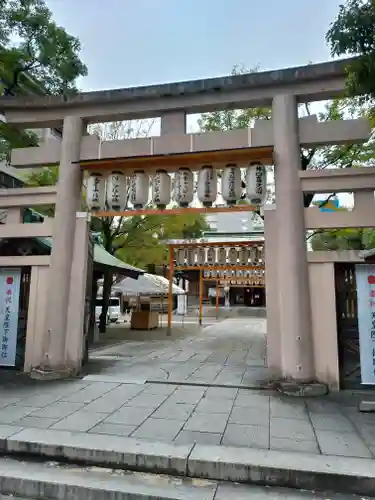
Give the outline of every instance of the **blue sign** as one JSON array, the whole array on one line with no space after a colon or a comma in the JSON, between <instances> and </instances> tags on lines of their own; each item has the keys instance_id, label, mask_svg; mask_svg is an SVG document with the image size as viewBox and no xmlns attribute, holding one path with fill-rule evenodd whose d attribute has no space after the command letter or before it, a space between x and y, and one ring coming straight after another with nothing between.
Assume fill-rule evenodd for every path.
<instances>
[{"instance_id":1,"label":"blue sign","mask_svg":"<svg viewBox=\"0 0 375 500\"><path fill-rule=\"evenodd\" d=\"M19 302L21 275L21 269L0 269L0 366L15 366L16 359L17 337L19 313Z\"/></svg>"},{"instance_id":2,"label":"blue sign","mask_svg":"<svg viewBox=\"0 0 375 500\"><path fill-rule=\"evenodd\" d=\"M321 212L332 212L336 211L340 208L339 205L339 200L335 198L328 200L325 204L325 200L320 200L313 203L315 205L319 207ZM320 205L324 204L325 205L321 206Z\"/></svg>"}]
</instances>

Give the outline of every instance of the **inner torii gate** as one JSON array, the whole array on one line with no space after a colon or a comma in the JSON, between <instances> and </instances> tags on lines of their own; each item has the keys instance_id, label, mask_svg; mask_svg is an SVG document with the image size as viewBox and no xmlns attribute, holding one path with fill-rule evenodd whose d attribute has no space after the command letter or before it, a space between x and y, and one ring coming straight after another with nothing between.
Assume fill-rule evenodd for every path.
<instances>
[{"instance_id":1,"label":"inner torii gate","mask_svg":"<svg viewBox=\"0 0 375 500\"><path fill-rule=\"evenodd\" d=\"M321 227L375 227L373 204L368 192L374 189L374 172L367 168L343 174L332 171L301 172L300 147L313 148L325 145L364 142L371 135L368 119L345 120L319 123L316 116L298 119L298 103L341 97L346 83L346 60L260 73L146 87L79 94L71 97L64 96L0 98L0 112L10 124L24 128L63 127L62 141L50 140L34 148L15 149L12 154L12 165L17 168L30 168L59 164L59 180L53 197L56 202L55 217L42 224L22 225L16 217L0 229L0 238L29 237L52 237L52 250L44 306L39 310L43 351L48 353L48 367L51 373L79 372L79 354L67 350L68 310L74 302L72 296L84 294L84 282L74 288L73 255L86 241L77 230L77 212L86 217L82 212L82 175L83 171L134 170L142 163L161 169L170 160L177 165L200 164L204 155L251 155L267 148L275 168L276 196L276 211L265 213L267 280L273 279L272 296L267 296L268 322L274 322L269 332L268 358L273 344L273 368L284 378L302 381L330 377L330 364L318 370L319 359L314 357L312 333L312 308L305 237L306 230ZM216 110L255 107L272 107L272 120L257 121L251 129L193 134L186 134L186 114ZM161 137L102 142L95 136L86 134L87 123L154 117L161 117ZM359 190L358 207L349 214L335 213L320 214L317 208L303 208L303 193L326 192L334 192ZM13 197L7 196L5 207L15 209L20 207L51 203L51 194L41 188L27 188ZM44 357L36 350L30 362L31 366L38 366ZM83 311L76 321L82 321ZM101 216L111 215L102 211ZM283 283L283 294L279 289Z\"/></svg>"},{"instance_id":2,"label":"inner torii gate","mask_svg":"<svg viewBox=\"0 0 375 500\"><path fill-rule=\"evenodd\" d=\"M203 310L202 306L203 288L203 281L207 280L216 281L216 288L218 289L219 281L227 278L232 279L241 280L241 278L231 278L231 273L241 271L251 274L255 274L260 272L264 274L265 267L264 262L264 241L242 241L235 242L204 242L204 241L172 243L168 244L169 250L169 280L168 303L168 331L170 332L172 325L172 311L173 303L172 286L175 271L199 271L199 324L202 324L202 320ZM252 276L257 283L255 286L264 286L264 275L261 280L256 276ZM217 273L217 276L205 277L204 274L205 270L211 273ZM216 294L216 309L218 306L218 294ZM242 278L248 281L252 277Z\"/></svg>"}]
</instances>

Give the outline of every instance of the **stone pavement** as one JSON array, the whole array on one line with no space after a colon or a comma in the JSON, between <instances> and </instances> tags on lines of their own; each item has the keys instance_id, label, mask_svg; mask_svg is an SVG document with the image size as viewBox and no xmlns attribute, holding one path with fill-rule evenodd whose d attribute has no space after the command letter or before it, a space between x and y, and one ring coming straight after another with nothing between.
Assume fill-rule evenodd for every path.
<instances>
[{"instance_id":1,"label":"stone pavement","mask_svg":"<svg viewBox=\"0 0 375 500\"><path fill-rule=\"evenodd\" d=\"M375 414L359 414L356 407L360 396L344 399L339 396L322 399L298 400L290 399L269 391L258 392L243 389L181 386L162 384L127 384L104 382L71 381L42 385L19 387L3 387L0 391L0 438L6 438L19 432L25 428L47 429L91 434L94 440L96 434L129 437L167 443L186 444L194 443L289 451L345 457L373 458L375 453Z\"/></svg>"},{"instance_id":2,"label":"stone pavement","mask_svg":"<svg viewBox=\"0 0 375 500\"><path fill-rule=\"evenodd\" d=\"M269 375L265 362L265 341L266 321L262 319L244 318L246 319L228 319L202 328L201 333L177 339L166 339L152 341L128 342L97 351L91 355L91 367L92 375L85 379L90 381L139 383L161 381L172 383L203 384L258 388Z\"/></svg>"},{"instance_id":3,"label":"stone pavement","mask_svg":"<svg viewBox=\"0 0 375 500\"><path fill-rule=\"evenodd\" d=\"M24 429L48 429L54 432L67 431L95 436L119 436L168 443L231 446L261 450L280 450L328 456L374 458L375 451L375 414L360 414L356 408L362 396L345 393L320 398L302 399L287 398L269 390L250 390L243 387L256 385L256 380L267 373L264 363L264 320L227 320L204 329L198 336L182 339L151 342L129 342L94 353L94 373L81 379L52 382L33 381L22 376L10 378L8 382L3 378L0 390L0 439L12 436Z\"/></svg>"}]
</instances>

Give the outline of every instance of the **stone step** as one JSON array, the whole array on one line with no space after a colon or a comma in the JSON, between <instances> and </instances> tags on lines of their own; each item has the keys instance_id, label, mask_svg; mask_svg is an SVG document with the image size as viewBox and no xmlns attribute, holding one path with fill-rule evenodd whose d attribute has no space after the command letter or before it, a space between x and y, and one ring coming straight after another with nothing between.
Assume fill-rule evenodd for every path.
<instances>
[{"instance_id":1,"label":"stone step","mask_svg":"<svg viewBox=\"0 0 375 500\"><path fill-rule=\"evenodd\" d=\"M212 500L217 491L217 483L212 481L193 481L176 477L147 474L92 467L66 466L55 463L49 463L45 464L25 462L7 459L0 459L0 492L4 495L12 495L29 499L36 499L47 498L51 500L59 500L72 498L82 500Z\"/></svg>"},{"instance_id":2,"label":"stone step","mask_svg":"<svg viewBox=\"0 0 375 500\"><path fill-rule=\"evenodd\" d=\"M34 429L27 429L7 436L3 434L0 443L0 450L10 455L48 459L83 464L90 466L112 467L124 470L157 474L167 474L186 478L233 482L285 487L310 490L335 491L349 494L366 495L373 495L375 491L375 471L373 459L366 459L316 455L292 452L284 452L236 447L197 445L179 445L114 436ZM0 493L7 492L0 489Z\"/></svg>"},{"instance_id":3,"label":"stone step","mask_svg":"<svg viewBox=\"0 0 375 500\"><path fill-rule=\"evenodd\" d=\"M44 463L37 463L8 459L0 459L0 500L33 500L45 498L52 500L72 499L89 500L227 500L232 498L236 500L273 500L277 499L312 500L322 499L339 500L364 500L366 498L350 495L316 493L306 491L248 485L241 485L205 480L194 480L185 478L116 470L105 468L65 465L54 462Z\"/></svg>"}]
</instances>

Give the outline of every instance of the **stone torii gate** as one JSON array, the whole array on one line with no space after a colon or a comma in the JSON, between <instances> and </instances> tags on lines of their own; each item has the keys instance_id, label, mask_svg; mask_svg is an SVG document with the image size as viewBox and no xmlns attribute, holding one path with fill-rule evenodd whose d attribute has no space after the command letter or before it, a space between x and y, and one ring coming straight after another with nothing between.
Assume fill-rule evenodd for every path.
<instances>
[{"instance_id":1,"label":"stone torii gate","mask_svg":"<svg viewBox=\"0 0 375 500\"><path fill-rule=\"evenodd\" d=\"M53 239L45 322L45 335L49 335L49 367L57 373L78 371L77 359L67 359L66 348L67 313L71 283L70 279L76 223L76 213L80 211L82 184L82 171L93 161L99 169L101 164L141 157L159 159L161 166L166 155L180 154L181 158L194 152L204 160L204 155L214 151L250 152L263 149L266 161L275 165L277 223L271 233L267 226L267 210L265 218L266 244L267 303L277 319L268 318L274 329L269 338L279 337L278 343L268 346L269 352L277 345L278 355L273 357L272 368L282 377L302 381L316 379L316 373L312 343L312 319L307 256L305 239L306 227L300 173L300 147L312 148L330 144L362 142L368 139L370 132L369 122L365 119L347 120L319 123L314 116L298 119L297 107L299 103L330 99L341 96L345 87L345 60L243 75L116 90L82 93L72 97L58 96L11 98L0 98L0 111L9 123L25 128L63 127L62 141L51 140L38 147L13 150L11 164L18 168L59 165L55 218L50 235ZM256 122L252 129L192 134L186 134L186 114L225 109L234 109L260 106L272 107L272 120ZM161 137L109 141L102 144L96 136L87 135L86 126L90 123L153 117L161 117ZM277 248L277 254L273 253L271 262L267 246Z\"/></svg>"}]
</instances>

